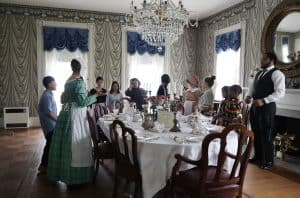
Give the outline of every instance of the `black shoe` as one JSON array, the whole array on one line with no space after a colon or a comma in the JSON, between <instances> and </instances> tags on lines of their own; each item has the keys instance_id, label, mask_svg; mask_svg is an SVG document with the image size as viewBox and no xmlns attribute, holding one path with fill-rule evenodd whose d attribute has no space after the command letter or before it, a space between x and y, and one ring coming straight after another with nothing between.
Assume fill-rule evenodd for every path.
<instances>
[{"instance_id":1,"label":"black shoe","mask_svg":"<svg viewBox=\"0 0 300 198\"><path fill-rule=\"evenodd\" d=\"M255 164L259 164L260 163L260 159L259 161L258 159L254 157L255 158L249 159L249 163Z\"/></svg>"},{"instance_id":2,"label":"black shoe","mask_svg":"<svg viewBox=\"0 0 300 198\"><path fill-rule=\"evenodd\" d=\"M273 165L273 162L269 162L264 164L260 167L263 169L268 170L272 169Z\"/></svg>"}]
</instances>

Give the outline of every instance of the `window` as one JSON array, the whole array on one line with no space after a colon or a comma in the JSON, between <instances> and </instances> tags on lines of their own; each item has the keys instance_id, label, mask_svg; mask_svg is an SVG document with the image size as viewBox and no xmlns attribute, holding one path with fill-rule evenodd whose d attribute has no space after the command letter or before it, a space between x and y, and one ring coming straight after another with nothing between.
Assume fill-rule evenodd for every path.
<instances>
[{"instance_id":1,"label":"window","mask_svg":"<svg viewBox=\"0 0 300 198\"><path fill-rule=\"evenodd\" d=\"M222 100L221 89L224 86L229 86L235 84L240 84L240 49L237 51L230 49L229 49L224 52L220 52L217 56L216 65L216 90L215 99L218 100Z\"/></svg>"},{"instance_id":2,"label":"window","mask_svg":"<svg viewBox=\"0 0 300 198\"><path fill-rule=\"evenodd\" d=\"M215 65L216 72L215 95L215 100L222 100L221 88L224 86L230 86L236 84L242 85L242 75L243 71L241 67L241 36L242 38L241 31L241 24L239 24L217 32L216 36Z\"/></svg>"},{"instance_id":3,"label":"window","mask_svg":"<svg viewBox=\"0 0 300 198\"><path fill-rule=\"evenodd\" d=\"M42 80L44 76L50 75L54 77L57 83L57 90L53 92L57 105L58 113L61 109L60 96L64 90L64 86L66 81L72 73L70 63L73 58L77 59L81 62L82 66L81 71L81 75L86 83L88 89L91 82L94 82L88 79L93 78L93 67L88 67L88 65L93 65L94 43L94 24L80 23L61 22L49 21L37 20L37 62L39 66L38 69L38 96L40 97L45 89L42 84ZM50 32L51 28L57 28L66 29L71 36L68 37L64 37L64 39L73 39L74 31L82 36L75 38L77 39L81 39L81 41L77 42L77 46L75 46L76 42L71 45L65 46L62 50L61 46L57 49L56 42L50 42L57 31L51 31ZM49 40L46 39L47 43L45 45L45 38L49 38ZM72 46L72 50L68 49ZM59 30L60 32L63 30Z\"/></svg>"},{"instance_id":4,"label":"window","mask_svg":"<svg viewBox=\"0 0 300 198\"><path fill-rule=\"evenodd\" d=\"M289 57L289 37L285 36L283 36L282 39L282 55L283 61L284 63L288 63L290 62Z\"/></svg>"},{"instance_id":5,"label":"window","mask_svg":"<svg viewBox=\"0 0 300 198\"><path fill-rule=\"evenodd\" d=\"M156 95L157 90L161 82L160 76L165 72L164 65L165 67L165 47L158 47L152 46L147 43L142 39L140 34L134 31L123 30L123 46L125 50L123 52L123 57L126 59L123 59L124 66L122 69L122 84L126 86L122 89L125 90L129 83L129 79L134 78L138 78L141 83L141 87L148 91L151 91L151 95Z\"/></svg>"},{"instance_id":6,"label":"window","mask_svg":"<svg viewBox=\"0 0 300 198\"><path fill-rule=\"evenodd\" d=\"M156 95L156 92L160 84L161 83L160 78L163 73L164 63L164 56L161 56L157 54L153 55L149 55L148 53L141 55L137 53L133 55L128 55L129 77L129 79L134 78L138 78L141 82L141 87L148 91L152 91L151 92L152 95Z\"/></svg>"},{"instance_id":7,"label":"window","mask_svg":"<svg viewBox=\"0 0 300 198\"><path fill-rule=\"evenodd\" d=\"M50 76L54 77L57 83L57 90L52 93L54 93L54 97L57 104L58 113L61 109L62 104L60 102L60 97L64 90L64 87L65 83L72 73L71 67L70 64L71 60L74 58L78 59L81 63L82 64L81 75L84 79L85 80L87 79L88 69L87 67L88 63L88 53L85 53L81 52L78 48L75 52L71 52L66 49L59 51L55 49L51 50L53 51L44 51L45 55L45 76L51 75Z\"/></svg>"}]
</instances>

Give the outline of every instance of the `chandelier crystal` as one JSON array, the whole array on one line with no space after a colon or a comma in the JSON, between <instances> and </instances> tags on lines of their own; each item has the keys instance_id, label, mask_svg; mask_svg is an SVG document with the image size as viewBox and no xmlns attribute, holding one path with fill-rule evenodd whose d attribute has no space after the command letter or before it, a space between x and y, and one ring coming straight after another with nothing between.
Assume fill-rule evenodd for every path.
<instances>
[{"instance_id":1,"label":"chandelier crystal","mask_svg":"<svg viewBox=\"0 0 300 198\"><path fill-rule=\"evenodd\" d=\"M135 25L142 36L142 39L151 45L160 47L165 45L169 45L176 41L182 33L183 35L184 27L189 25L189 14L187 10L183 6L181 0L176 7L172 0L152 0L148 2L144 0L140 9L134 6L132 1L130 9L131 11L129 17L132 24Z\"/></svg>"}]
</instances>

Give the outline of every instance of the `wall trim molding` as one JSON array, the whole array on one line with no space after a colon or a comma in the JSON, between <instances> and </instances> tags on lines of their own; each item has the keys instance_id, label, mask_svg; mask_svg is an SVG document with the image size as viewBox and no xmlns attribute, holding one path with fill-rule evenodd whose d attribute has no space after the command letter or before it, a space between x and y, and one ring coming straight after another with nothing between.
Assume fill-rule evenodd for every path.
<instances>
[{"instance_id":1,"label":"wall trim molding","mask_svg":"<svg viewBox=\"0 0 300 198\"><path fill-rule=\"evenodd\" d=\"M93 22L94 21L109 21L125 23L125 15L120 13L102 12L82 10L69 9L38 6L23 5L17 4L8 4L0 3L0 13L9 14L13 14L29 16L35 16L41 19L49 19L54 18L67 19L77 21L85 21L85 22L89 21Z\"/></svg>"},{"instance_id":2,"label":"wall trim molding","mask_svg":"<svg viewBox=\"0 0 300 198\"><path fill-rule=\"evenodd\" d=\"M29 120L29 126L30 128L35 127L40 127L40 122L39 117L30 117Z\"/></svg>"},{"instance_id":3,"label":"wall trim molding","mask_svg":"<svg viewBox=\"0 0 300 198\"><path fill-rule=\"evenodd\" d=\"M241 13L246 12L252 8L256 6L256 0L244 0L244 1L240 3L226 9L220 12L208 17L204 19L200 20L199 24L199 28L208 26L212 24L214 24L220 21L224 21L225 20Z\"/></svg>"}]
</instances>

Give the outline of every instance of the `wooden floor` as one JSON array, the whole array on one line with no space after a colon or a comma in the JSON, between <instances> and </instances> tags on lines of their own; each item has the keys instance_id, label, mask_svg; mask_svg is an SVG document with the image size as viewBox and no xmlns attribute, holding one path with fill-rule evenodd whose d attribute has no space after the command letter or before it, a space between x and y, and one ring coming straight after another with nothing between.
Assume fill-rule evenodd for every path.
<instances>
[{"instance_id":1,"label":"wooden floor","mask_svg":"<svg viewBox=\"0 0 300 198\"><path fill-rule=\"evenodd\" d=\"M7 198L13 197L24 198L32 198L36 197L41 198L49 198L60 197L65 198L70 197L74 198L79 197L98 197L100 198L111 197L112 193L113 183L112 162L105 162L106 168L101 168L95 185L90 185L82 187L78 189L71 190L67 190L63 184L57 184L55 185L48 182L45 176L37 175L37 169L39 165L43 147L44 145L44 140L40 129L31 129L27 130L21 130L13 132L0 131L0 198ZM283 172L281 170L281 176L272 172L260 169L255 166L251 165L248 167L244 189L244 197L267 198L296 198L300 197L300 179L294 176L293 180L286 178Z\"/></svg>"}]
</instances>

